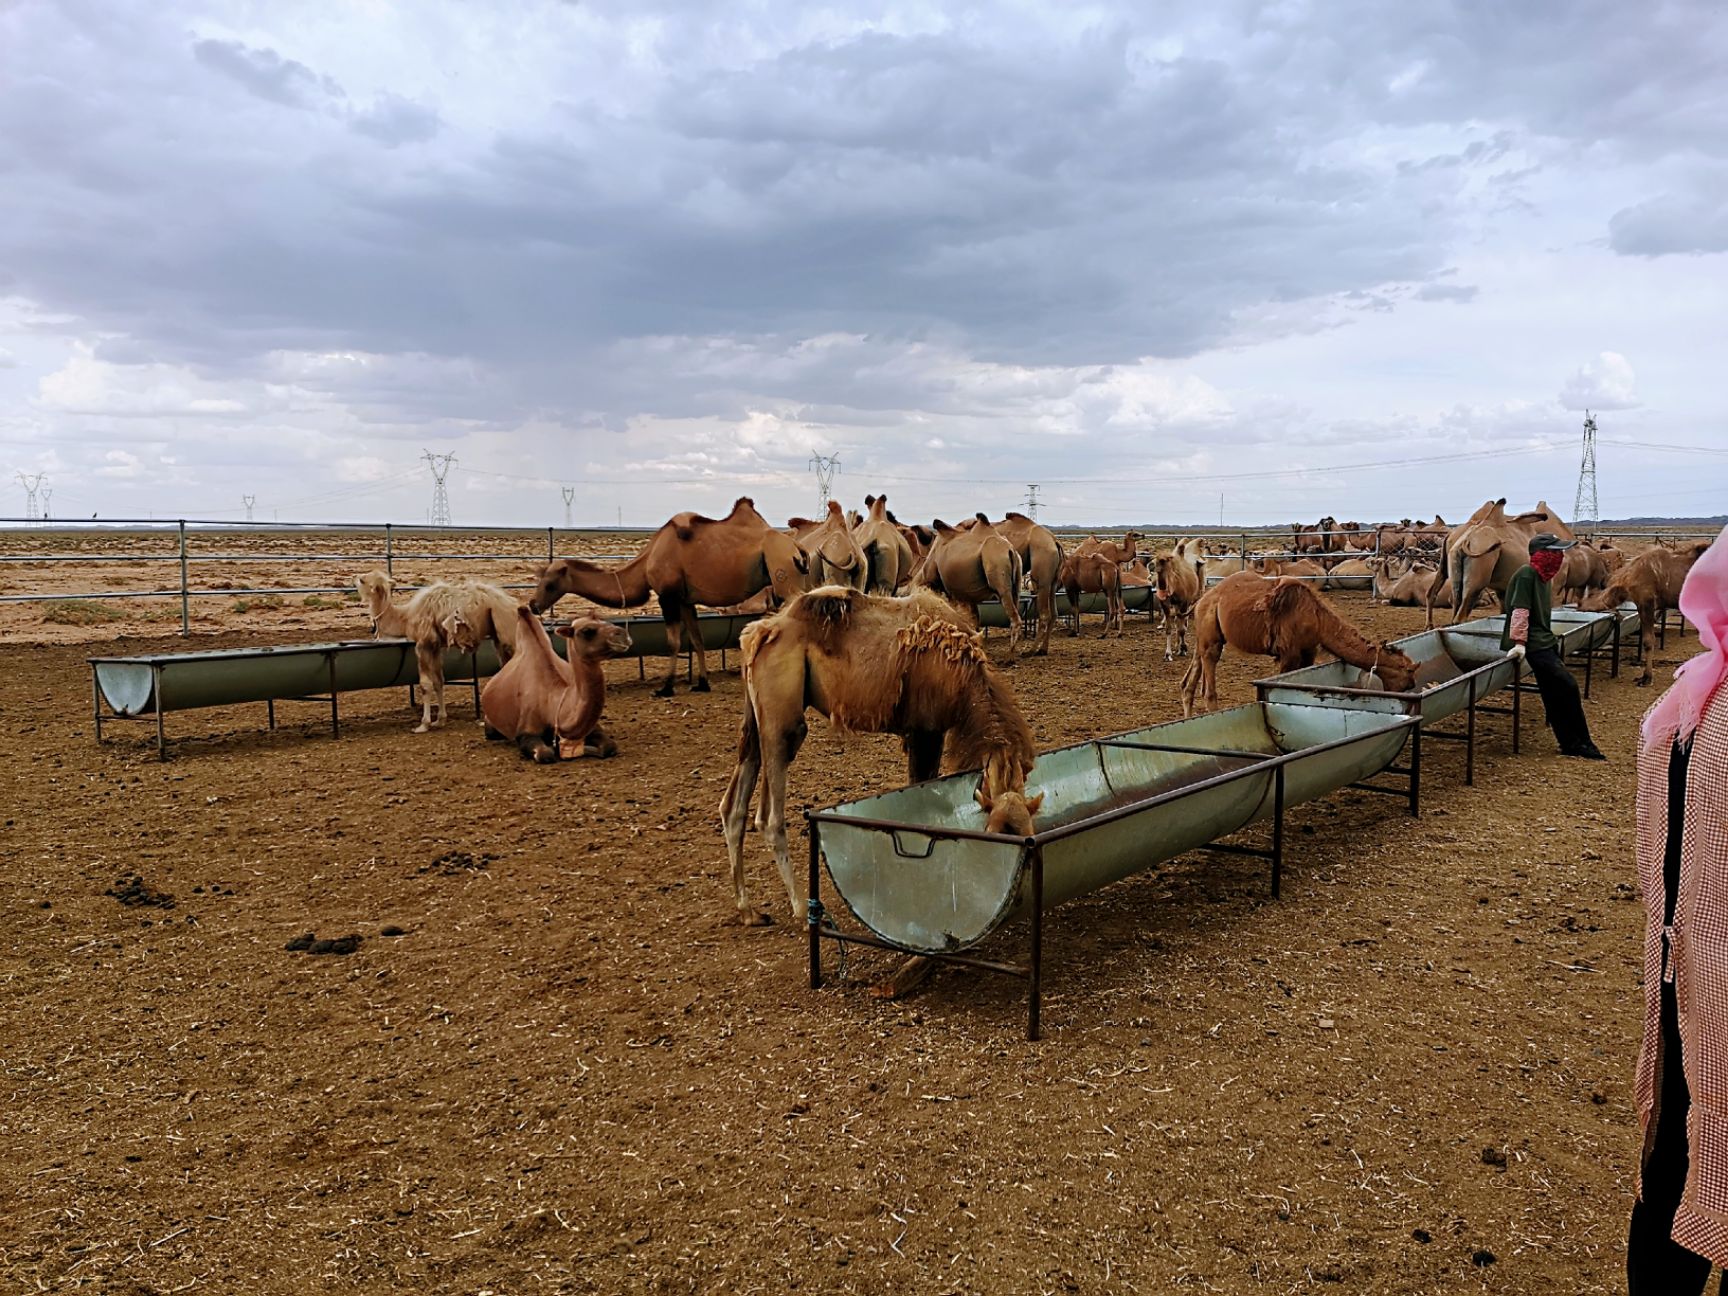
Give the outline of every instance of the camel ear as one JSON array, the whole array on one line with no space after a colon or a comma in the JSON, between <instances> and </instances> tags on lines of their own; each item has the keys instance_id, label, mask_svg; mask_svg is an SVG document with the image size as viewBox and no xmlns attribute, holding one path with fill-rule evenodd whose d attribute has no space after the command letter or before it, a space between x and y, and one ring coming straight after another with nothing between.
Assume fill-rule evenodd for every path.
<instances>
[{"instance_id":1,"label":"camel ear","mask_svg":"<svg viewBox=\"0 0 1728 1296\"><path fill-rule=\"evenodd\" d=\"M1038 813L1044 803L1045 797L1045 793L1041 793L1036 796L1026 800L1025 804L1029 813L1034 815Z\"/></svg>"},{"instance_id":2,"label":"camel ear","mask_svg":"<svg viewBox=\"0 0 1728 1296\"><path fill-rule=\"evenodd\" d=\"M793 558L793 564L796 570L801 574L807 574L809 570L809 564L807 556L800 550Z\"/></svg>"}]
</instances>

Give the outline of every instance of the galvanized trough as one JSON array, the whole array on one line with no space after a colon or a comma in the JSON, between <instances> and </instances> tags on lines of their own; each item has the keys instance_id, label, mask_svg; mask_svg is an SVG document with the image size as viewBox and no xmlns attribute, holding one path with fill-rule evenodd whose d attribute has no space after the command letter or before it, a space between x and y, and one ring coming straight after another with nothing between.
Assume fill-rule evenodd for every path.
<instances>
[{"instance_id":1,"label":"galvanized trough","mask_svg":"<svg viewBox=\"0 0 1728 1296\"><path fill-rule=\"evenodd\" d=\"M103 739L103 725L114 720L155 717L158 755L166 760L167 748L163 717L169 711L264 702L270 729L275 727L275 702L289 700L329 703L332 733L339 733L339 697L342 693L389 687L414 687L419 679L414 644L408 639L385 638L298 645L88 659L92 669L93 715L98 743ZM486 640L474 655L451 650L444 657L446 682L471 681L478 712L479 682L501 668L494 644ZM743 626L756 618L750 615L710 614L696 617L704 648L723 652L737 646ZM664 655L668 647L667 627L662 619L609 618L630 630L633 657ZM562 655L565 639L553 635L552 644Z\"/></svg>"},{"instance_id":2,"label":"galvanized trough","mask_svg":"<svg viewBox=\"0 0 1728 1296\"><path fill-rule=\"evenodd\" d=\"M1035 835L1022 839L983 832L984 815L975 802L976 772L942 778L809 814L810 984L821 986L821 939L868 944L1024 976L1030 980L1029 1036L1039 1032L1043 913L1052 906L1199 847L1262 856L1271 860L1273 895L1280 885L1284 805L1318 797L1387 771L1404 776L1411 814L1420 807L1420 717L1381 711L1259 702L1040 754L1028 790L1045 796ZM1022 914L1031 920L1031 959L1026 968L990 962L963 953ZM825 860L833 887L866 931L842 933L824 921L819 896L819 860ZM1266 849L1215 843L1263 818L1272 820L1272 845ZM1408 740L1412 749L1408 766L1392 764Z\"/></svg>"},{"instance_id":3,"label":"galvanized trough","mask_svg":"<svg viewBox=\"0 0 1728 1296\"><path fill-rule=\"evenodd\" d=\"M1123 586L1121 591L1125 610L1138 612L1148 610L1153 602L1155 592L1152 586ZM1006 628L1008 624L1006 613L1000 600L989 600L978 605L979 623L984 628ZM1080 607L1083 614L1103 613L1106 608L1106 599L1102 593L1080 595ZM1055 614L1059 619L1071 616L1072 608L1065 592L1058 589L1054 597ZM1036 617L1036 599L1030 595L1024 595L1019 603L1022 622L1029 622Z\"/></svg>"}]
</instances>

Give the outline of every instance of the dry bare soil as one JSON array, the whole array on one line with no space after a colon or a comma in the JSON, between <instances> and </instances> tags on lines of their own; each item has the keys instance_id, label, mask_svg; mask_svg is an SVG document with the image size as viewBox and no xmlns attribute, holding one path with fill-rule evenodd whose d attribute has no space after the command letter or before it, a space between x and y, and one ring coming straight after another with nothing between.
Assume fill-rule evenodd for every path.
<instances>
[{"instance_id":1,"label":"dry bare soil","mask_svg":"<svg viewBox=\"0 0 1728 1296\"><path fill-rule=\"evenodd\" d=\"M1639 912L1630 887L1634 724L1650 695L1599 671L1589 714L1610 764L1563 761L1535 725L1513 758L1502 719L1487 720L1474 789L1462 786L1462 750L1430 743L1425 814L1412 820L1398 800L1349 791L1292 811L1283 899L1270 901L1260 861L1194 854L1056 911L1047 927L1046 1039L1026 1043L1018 982L945 970L912 999L886 1004L866 992L890 960L855 953L843 981L809 992L798 929L733 926L717 817L742 701L736 674L717 676L714 694L655 699L629 663L613 666L607 717L621 756L540 768L483 739L460 689L449 728L418 738L402 692L348 696L339 740L309 705L270 735L259 707L172 715L176 758L160 765L140 724L94 742L86 652L179 648L180 639L113 639L110 629L79 645L12 642L0 690L5 869L0 876L0 1287L8 1291L833 1292L1596 1292L1616 1289L1637 1137L1629 1090L1638 1018ZM1175 717L1178 672L1141 620L1120 641L1056 636L1050 656L1014 665L1012 680L1046 748ZM819 721L793 773L793 813L895 784L904 765L892 738L837 739ZM195 648L330 637L329 622L199 634ZM1421 614L1343 597L1345 612L1388 636L1419 626ZM783 908L761 841L750 837L753 896ZM1246 700L1257 667L1231 654L1220 682L1226 700ZM349 954L286 948L306 935L360 938ZM1669 642L1661 675L1697 641ZM1021 932L986 949L1020 958Z\"/></svg>"}]
</instances>

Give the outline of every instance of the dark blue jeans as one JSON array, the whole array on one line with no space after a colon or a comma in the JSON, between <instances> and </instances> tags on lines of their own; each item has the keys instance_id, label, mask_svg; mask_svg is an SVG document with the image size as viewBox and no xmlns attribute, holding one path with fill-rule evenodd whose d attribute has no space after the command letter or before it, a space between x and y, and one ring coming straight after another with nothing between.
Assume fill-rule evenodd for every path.
<instances>
[{"instance_id":1,"label":"dark blue jeans","mask_svg":"<svg viewBox=\"0 0 1728 1296\"><path fill-rule=\"evenodd\" d=\"M1556 649L1529 649L1525 660L1535 678L1542 697L1547 719L1563 752L1576 751L1593 745L1582 706L1580 689Z\"/></svg>"}]
</instances>

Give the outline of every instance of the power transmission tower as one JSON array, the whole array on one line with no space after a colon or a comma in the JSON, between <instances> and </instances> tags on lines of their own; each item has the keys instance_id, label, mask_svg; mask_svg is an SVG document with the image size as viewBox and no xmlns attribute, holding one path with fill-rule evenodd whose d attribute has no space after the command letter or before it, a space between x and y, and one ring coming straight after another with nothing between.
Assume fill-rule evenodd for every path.
<instances>
[{"instance_id":1,"label":"power transmission tower","mask_svg":"<svg viewBox=\"0 0 1728 1296\"><path fill-rule=\"evenodd\" d=\"M1592 523L1599 521L1599 507L1596 474L1596 443L1597 425L1591 413L1587 409L1583 427L1583 444L1581 465L1573 513L1575 524Z\"/></svg>"},{"instance_id":2,"label":"power transmission tower","mask_svg":"<svg viewBox=\"0 0 1728 1296\"><path fill-rule=\"evenodd\" d=\"M572 516L572 507L575 491L573 487L563 486L561 490L564 505L566 529L571 529L573 525Z\"/></svg>"},{"instance_id":3,"label":"power transmission tower","mask_svg":"<svg viewBox=\"0 0 1728 1296\"><path fill-rule=\"evenodd\" d=\"M44 520L51 519L51 502L52 492L51 488L42 488L42 515Z\"/></svg>"},{"instance_id":4,"label":"power transmission tower","mask_svg":"<svg viewBox=\"0 0 1728 1296\"><path fill-rule=\"evenodd\" d=\"M429 519L431 525L448 526L452 524L446 485L446 475L455 458L453 453L437 455L425 450L422 457L428 462L434 481L433 501Z\"/></svg>"},{"instance_id":5,"label":"power transmission tower","mask_svg":"<svg viewBox=\"0 0 1728 1296\"><path fill-rule=\"evenodd\" d=\"M1028 493L1024 503L1029 518L1036 522L1040 503L1038 496L1040 485L1036 483L1028 484Z\"/></svg>"},{"instance_id":6,"label":"power transmission tower","mask_svg":"<svg viewBox=\"0 0 1728 1296\"><path fill-rule=\"evenodd\" d=\"M27 504L26 517L27 521L39 521L41 517L38 502L38 493L44 474L38 473L33 476L27 476L21 471L16 474L19 482L24 486L27 496Z\"/></svg>"},{"instance_id":7,"label":"power transmission tower","mask_svg":"<svg viewBox=\"0 0 1728 1296\"><path fill-rule=\"evenodd\" d=\"M829 502L832 497L832 478L841 471L840 457L837 453L831 456L813 454L809 466L816 475L819 495L818 516L825 514Z\"/></svg>"},{"instance_id":8,"label":"power transmission tower","mask_svg":"<svg viewBox=\"0 0 1728 1296\"><path fill-rule=\"evenodd\" d=\"M246 521L249 523L254 520L254 508L256 496L248 494L242 497L246 515Z\"/></svg>"}]
</instances>

